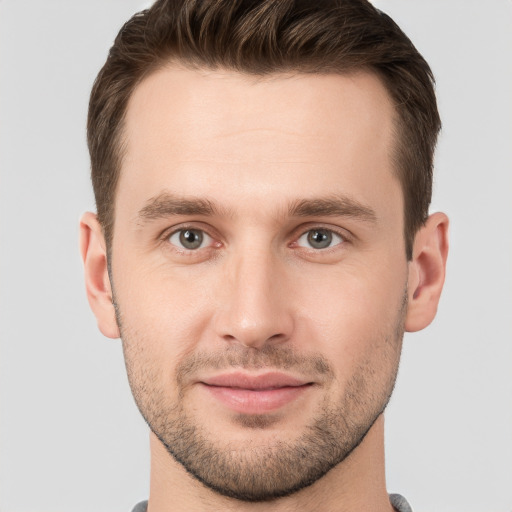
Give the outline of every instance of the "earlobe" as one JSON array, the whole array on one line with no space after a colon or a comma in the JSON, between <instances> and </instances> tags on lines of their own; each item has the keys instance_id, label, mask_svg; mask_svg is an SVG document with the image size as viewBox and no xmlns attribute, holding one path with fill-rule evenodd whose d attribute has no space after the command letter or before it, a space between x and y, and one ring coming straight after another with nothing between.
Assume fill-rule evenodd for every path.
<instances>
[{"instance_id":1,"label":"earlobe","mask_svg":"<svg viewBox=\"0 0 512 512\"><path fill-rule=\"evenodd\" d=\"M108 274L106 247L102 229L95 214L87 211L80 220L80 249L84 267L86 291L90 306L96 318L100 331L109 338L119 338L120 334L115 315L115 310L112 301L112 291Z\"/></svg>"},{"instance_id":2,"label":"earlobe","mask_svg":"<svg viewBox=\"0 0 512 512\"><path fill-rule=\"evenodd\" d=\"M448 251L448 229L449 221L446 215L442 213L435 213L429 217L426 223L416 234L413 250L413 257L409 264L408 299L408 308L405 326L406 331L411 332L421 330L430 324L435 317L445 278L445 274Z\"/></svg>"}]
</instances>

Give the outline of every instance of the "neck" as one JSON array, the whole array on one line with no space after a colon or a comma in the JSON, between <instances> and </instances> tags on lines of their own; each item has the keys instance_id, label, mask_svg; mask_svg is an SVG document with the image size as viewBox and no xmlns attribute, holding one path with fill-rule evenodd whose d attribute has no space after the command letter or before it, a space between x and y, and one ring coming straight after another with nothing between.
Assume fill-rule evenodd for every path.
<instances>
[{"instance_id":1,"label":"neck","mask_svg":"<svg viewBox=\"0 0 512 512\"><path fill-rule=\"evenodd\" d=\"M253 503L241 501L223 496L207 488L192 476L170 456L159 440L151 433L151 474L148 512L211 512L220 510L232 512L292 512L310 511L321 512L392 512L385 485L384 450L384 419L382 414L360 444L348 457L312 485L289 496L270 501Z\"/></svg>"}]
</instances>

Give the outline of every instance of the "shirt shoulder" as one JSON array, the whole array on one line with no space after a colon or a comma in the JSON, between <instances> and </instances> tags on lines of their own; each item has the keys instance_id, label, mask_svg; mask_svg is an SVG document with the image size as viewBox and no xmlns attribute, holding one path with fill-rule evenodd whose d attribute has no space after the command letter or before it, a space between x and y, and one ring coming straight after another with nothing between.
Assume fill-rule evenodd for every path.
<instances>
[{"instance_id":1,"label":"shirt shoulder","mask_svg":"<svg viewBox=\"0 0 512 512\"><path fill-rule=\"evenodd\" d=\"M397 511L398 512L413 512L411 507L408 502L402 495L398 494L389 494L390 501L392 505Z\"/></svg>"},{"instance_id":2,"label":"shirt shoulder","mask_svg":"<svg viewBox=\"0 0 512 512\"><path fill-rule=\"evenodd\" d=\"M147 510L147 501L144 501L139 503L133 508L132 512L146 512Z\"/></svg>"}]
</instances>

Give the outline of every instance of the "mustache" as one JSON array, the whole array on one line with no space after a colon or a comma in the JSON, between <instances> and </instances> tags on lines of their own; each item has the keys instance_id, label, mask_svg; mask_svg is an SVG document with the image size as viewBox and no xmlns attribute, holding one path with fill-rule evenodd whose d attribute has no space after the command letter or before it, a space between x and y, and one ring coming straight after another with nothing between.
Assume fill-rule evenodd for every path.
<instances>
[{"instance_id":1,"label":"mustache","mask_svg":"<svg viewBox=\"0 0 512 512\"><path fill-rule=\"evenodd\" d=\"M294 371L301 375L316 376L322 376L324 380L330 380L334 378L334 373L331 366L326 358L320 354L315 353L309 354L302 354L289 347L273 346L268 345L258 349L240 346L232 346L225 348L220 351L211 353L200 353L188 355L177 365L176 372L177 381L181 383L191 376L196 375L206 370L215 370L238 369L251 370L268 369Z\"/></svg>"}]
</instances>

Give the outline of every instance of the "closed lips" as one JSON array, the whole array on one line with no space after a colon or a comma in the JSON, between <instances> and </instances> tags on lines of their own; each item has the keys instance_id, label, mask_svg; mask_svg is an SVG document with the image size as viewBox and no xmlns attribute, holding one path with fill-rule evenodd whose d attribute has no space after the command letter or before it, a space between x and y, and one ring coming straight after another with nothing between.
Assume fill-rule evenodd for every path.
<instances>
[{"instance_id":1,"label":"closed lips","mask_svg":"<svg viewBox=\"0 0 512 512\"><path fill-rule=\"evenodd\" d=\"M298 387L312 384L312 382L305 381L282 373L273 372L257 375L252 375L244 373L235 373L223 374L202 380L201 382L209 386L222 387L257 391L270 390L288 387Z\"/></svg>"},{"instance_id":2,"label":"closed lips","mask_svg":"<svg viewBox=\"0 0 512 512\"><path fill-rule=\"evenodd\" d=\"M223 374L199 381L203 389L208 392L209 398L213 397L218 403L232 411L243 414L264 414L273 412L293 403L311 387L313 383L284 374L275 372L258 375L253 375L238 372L238 373Z\"/></svg>"}]
</instances>

